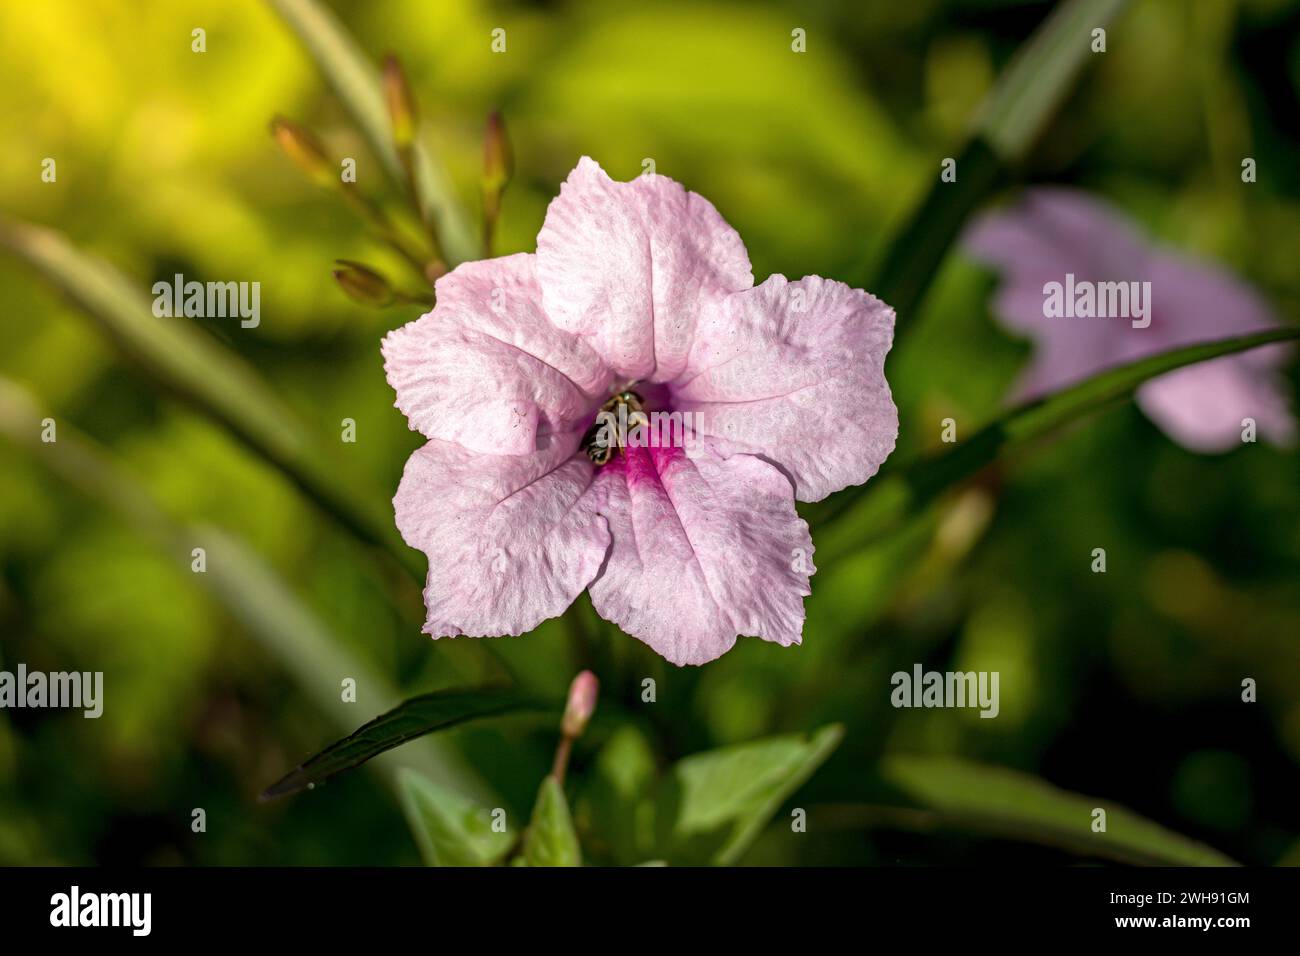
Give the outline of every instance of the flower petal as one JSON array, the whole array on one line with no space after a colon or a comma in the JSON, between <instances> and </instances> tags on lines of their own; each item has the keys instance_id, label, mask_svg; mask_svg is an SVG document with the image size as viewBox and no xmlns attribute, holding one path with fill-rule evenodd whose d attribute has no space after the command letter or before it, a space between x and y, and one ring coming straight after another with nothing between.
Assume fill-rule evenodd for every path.
<instances>
[{"instance_id":1,"label":"flower petal","mask_svg":"<svg viewBox=\"0 0 1300 956\"><path fill-rule=\"evenodd\" d=\"M1168 348L1215 340L1278 328L1279 324L1271 308L1254 288L1215 263L1162 250L1148 258L1149 266L1140 278L1151 281L1152 329L1159 331L1163 348ZM1272 350L1272 365L1285 358L1288 349L1284 346ZM1141 338L1140 329L1134 330L1133 339ZM1263 349L1245 354L1258 357ZM1140 349L1130 349L1133 354L1142 354Z\"/></svg>"},{"instance_id":2,"label":"flower petal","mask_svg":"<svg viewBox=\"0 0 1300 956\"><path fill-rule=\"evenodd\" d=\"M387 376L397 395L396 406L406 414L413 428L430 438L456 442L482 454L527 454L534 449L538 435L572 429L598 406L611 381L611 372L585 341L550 324L543 311L533 255L520 254L496 259L464 263L436 283L438 305L430 313L388 334L382 345Z\"/></svg>"},{"instance_id":3,"label":"flower petal","mask_svg":"<svg viewBox=\"0 0 1300 956\"><path fill-rule=\"evenodd\" d=\"M1026 191L1015 205L980 216L964 234L961 245L970 256L1000 271L1002 280L993 302L993 313L1005 328L1035 340L1035 355L1012 393L1018 398L1035 397L1076 382L1101 369L1121 362L1125 349L1134 345L1159 352L1159 331L1131 329L1123 320L1048 317L1045 311L1047 283L1065 283L1069 273L1079 282L1140 280L1151 262L1146 243L1124 216L1107 203L1078 190L1042 187Z\"/></svg>"},{"instance_id":4,"label":"flower petal","mask_svg":"<svg viewBox=\"0 0 1300 956\"><path fill-rule=\"evenodd\" d=\"M1144 385L1136 395L1140 408L1171 437L1190 450L1204 453L1225 452L1241 444L1244 418L1255 419L1259 435L1282 447L1294 444L1297 428L1288 400L1288 388L1279 370L1293 355L1292 347L1280 344L1200 363L1168 373ZM1273 329L1279 325L1269 305L1248 285L1216 265L1170 253L1151 257L1153 316L1151 331L1159 331L1167 348ZM1138 357L1144 352L1131 349L1129 357Z\"/></svg>"},{"instance_id":5,"label":"flower petal","mask_svg":"<svg viewBox=\"0 0 1300 956\"><path fill-rule=\"evenodd\" d=\"M1296 441L1296 423L1284 394L1284 379L1274 370L1261 367L1247 354L1223 357L1170 372L1143 385L1135 395L1138 405L1165 433L1189 450L1202 453L1226 452L1242 444L1243 419L1255 419L1258 434L1279 446L1290 447Z\"/></svg>"},{"instance_id":6,"label":"flower petal","mask_svg":"<svg viewBox=\"0 0 1300 956\"><path fill-rule=\"evenodd\" d=\"M537 452L526 455L481 455L451 442L431 441L410 456L394 501L397 525L407 543L429 555L429 568L424 596L428 617L423 631L434 636L488 636L521 634L562 613L597 575L608 550L610 535L592 487L593 467L575 453L580 435L575 433L539 436Z\"/></svg>"},{"instance_id":7,"label":"flower petal","mask_svg":"<svg viewBox=\"0 0 1300 956\"><path fill-rule=\"evenodd\" d=\"M695 432L716 438L723 455L738 452L757 454L779 466L794 483L798 501L817 501L844 487L865 482L893 450L898 433L898 415L883 370L884 358L892 343L894 312L873 296L839 282L811 276L792 283L777 274L758 287L728 297L701 317L694 348L683 376L671 385L673 409L692 413Z\"/></svg>"},{"instance_id":8,"label":"flower petal","mask_svg":"<svg viewBox=\"0 0 1300 956\"><path fill-rule=\"evenodd\" d=\"M1125 215L1108 203L1082 191L1065 188L1041 187L1026 191L1019 202L1009 208L987 213L975 220L962 238L962 246L969 255L1015 278L1027 278L1039 288L1047 281L1064 281L1065 274L1072 271L1078 280L1100 281L1136 278L1148 253L1148 244Z\"/></svg>"},{"instance_id":9,"label":"flower petal","mask_svg":"<svg viewBox=\"0 0 1300 956\"><path fill-rule=\"evenodd\" d=\"M1004 279L994 301L994 311L1005 325L1036 340L1035 355L1017 390L1024 397L1051 392L1109 367L1175 348L1273 328L1278 325L1268 304L1248 285L1216 264L1150 246L1115 208L1084 193L1059 188L1027 191L1023 201L1011 210L985 215L967 233L962 243L973 256L1002 270ZM1138 404L1169 436L1191 450L1201 452L1225 451L1240 443L1243 418L1255 418L1260 434L1283 446L1295 441L1296 426L1278 369L1292 353L1287 346L1274 346L1190 366L1149 381L1137 393ZM1063 283L1070 272L1080 282L1149 282L1145 323L1131 317L1047 317L1044 288L1048 282Z\"/></svg>"},{"instance_id":10,"label":"flower petal","mask_svg":"<svg viewBox=\"0 0 1300 956\"><path fill-rule=\"evenodd\" d=\"M752 286L753 277L744 243L710 202L666 177L650 173L625 184L611 180L594 160L583 156L550 205L537 242L537 272L547 313L559 327L584 336L623 379L665 382L679 374L691 346L697 317L705 301Z\"/></svg>"},{"instance_id":11,"label":"flower petal","mask_svg":"<svg viewBox=\"0 0 1300 956\"><path fill-rule=\"evenodd\" d=\"M1038 397L1078 382L1100 370L1120 363L1129 324L1121 319L1085 319L1045 316L1043 283L1034 278L1010 274L994 297L993 311L1003 326L1034 341L1034 356L1021 374L1011 394L1016 401ZM1148 332L1146 337L1136 336L1140 345L1154 345L1155 335L1148 330L1136 330Z\"/></svg>"},{"instance_id":12,"label":"flower petal","mask_svg":"<svg viewBox=\"0 0 1300 956\"><path fill-rule=\"evenodd\" d=\"M1027 191L1014 206L980 216L961 239L966 253L1003 273L1001 285L993 302L993 312L1006 328L1036 340L1037 352L1015 392L1020 398L1035 397L1075 382L1115 363L1131 343L1158 351L1157 334L1143 328L1144 336L1132 336L1123 321L1099 319L1067 319L1045 316L1045 284L1064 284L1069 273L1079 282L1135 281L1151 263L1143 238L1116 208L1082 191L1042 187Z\"/></svg>"},{"instance_id":13,"label":"flower petal","mask_svg":"<svg viewBox=\"0 0 1300 956\"><path fill-rule=\"evenodd\" d=\"M596 611L676 665L701 664L716 659L732 647L738 635L753 635L785 646L800 643L804 614L802 598L810 593L812 543L806 523L796 515L790 484L774 467L752 456L736 455L725 460L701 446L692 458L681 448L634 446L600 470L596 480L613 541L606 567L589 589Z\"/></svg>"}]
</instances>

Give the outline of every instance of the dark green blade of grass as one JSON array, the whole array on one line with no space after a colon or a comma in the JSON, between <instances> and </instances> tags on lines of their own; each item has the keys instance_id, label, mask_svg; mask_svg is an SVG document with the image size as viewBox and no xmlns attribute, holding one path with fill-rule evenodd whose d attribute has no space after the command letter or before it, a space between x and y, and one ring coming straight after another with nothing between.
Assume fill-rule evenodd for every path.
<instances>
[{"instance_id":1,"label":"dark green blade of grass","mask_svg":"<svg viewBox=\"0 0 1300 956\"><path fill-rule=\"evenodd\" d=\"M410 699L364 725L353 733L324 749L264 791L262 800L288 794L319 784L340 773L358 766L378 755L424 735L448 728L468 721L524 711L539 711L547 709L548 705L536 699L502 688L442 690Z\"/></svg>"}]
</instances>

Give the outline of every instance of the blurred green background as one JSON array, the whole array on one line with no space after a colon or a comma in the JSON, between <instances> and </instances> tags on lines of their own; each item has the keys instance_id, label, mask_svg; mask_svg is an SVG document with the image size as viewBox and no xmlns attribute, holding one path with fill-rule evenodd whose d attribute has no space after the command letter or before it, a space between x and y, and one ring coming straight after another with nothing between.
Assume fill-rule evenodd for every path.
<instances>
[{"instance_id":1,"label":"blurred green background","mask_svg":"<svg viewBox=\"0 0 1300 956\"><path fill-rule=\"evenodd\" d=\"M344 534L290 482L219 426L159 388L79 311L12 256L0 254L0 375L25 387L42 411L25 419L9 396L10 429L57 419L60 444L81 434L101 448L103 462L71 465L90 487L74 491L29 449L0 436L0 668L105 671L104 717L57 711L0 711L0 864L414 864L421 858L384 774L351 773L315 793L261 805L256 795L292 765L405 695L504 676L556 697L581 665L596 668L604 687L596 722L577 746L568 789L589 859L628 862L603 830L611 739L660 765L709 748L841 722L846 738L741 859L753 864L1060 863L1099 857L1037 832L919 810L886 771L891 754L952 755L1033 775L1104 806L1121 805L1248 864L1300 863L1300 457L1262 444L1207 458L1180 449L1126 404L1010 459L948 498L922 523L862 554L818 567L802 649L747 640L706 668L678 670L591 617L585 596L570 620L484 646L422 638L420 593L392 562ZM500 108L513 140L517 173L505 197L498 252L531 251L548 202L579 156L590 153L618 180L641 173L643 159L709 198L744 237L756 274L861 276L961 142L972 114L1006 61L1051 9L1045 2L772 3L427 2L331 3L371 59L398 54L421 102L423 139L474 211L485 117ZM312 127L335 155L356 157L362 189L397 203L371 154L293 33L263 2L54 0L0 6L0 210L60 230L147 289L167 277L261 282L261 326L180 318L251 364L383 507L418 439L392 405L377 342L421 309L368 310L345 298L328 273L336 257L402 268L331 195L309 184L277 149L266 124L278 112ZM1075 184L1112 198L1162 241L1222 261L1257 285L1290 323L1300 310L1300 1L1139 0L1111 26L1108 42L1023 164L1023 180ZM898 457L935 445L943 417L973 425L994 417L1027 352L989 319L989 274L953 254L887 366L902 422ZM383 758L387 767L413 764L526 817L556 741L552 720L519 717L472 725ZM1001 714L891 709L889 673L912 666L1001 672ZM228 573L216 586L189 570L190 544L269 567L285 590L268 595L265 575ZM126 476L135 517L108 506L104 466ZM1242 188L1240 157L1258 159L1259 183ZM259 613L280 622L282 640L248 624ZM1092 548L1108 549L1108 574L1088 573ZM337 700L344 676L358 676L358 702ZM783 823L794 806L808 809L806 834ZM1242 678L1258 680L1259 703L1240 702ZM342 418L357 422L357 442L337 442ZM794 27L807 30L807 54L789 50ZM657 702L641 703L642 678L657 679ZM493 28L506 28L507 53L490 51ZM40 181L43 158L57 159L57 182ZM191 52L193 28L206 29L207 53ZM192 832L192 809L206 810L207 832Z\"/></svg>"}]
</instances>

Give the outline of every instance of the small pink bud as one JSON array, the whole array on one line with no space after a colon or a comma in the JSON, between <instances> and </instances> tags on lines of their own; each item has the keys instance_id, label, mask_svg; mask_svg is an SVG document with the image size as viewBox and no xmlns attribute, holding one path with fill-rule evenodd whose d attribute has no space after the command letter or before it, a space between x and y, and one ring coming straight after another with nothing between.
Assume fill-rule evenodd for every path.
<instances>
[{"instance_id":1,"label":"small pink bud","mask_svg":"<svg viewBox=\"0 0 1300 956\"><path fill-rule=\"evenodd\" d=\"M576 676L571 684L561 727L562 734L566 737L577 738L582 734L595 709L599 688L599 681L591 671L585 670Z\"/></svg>"}]
</instances>

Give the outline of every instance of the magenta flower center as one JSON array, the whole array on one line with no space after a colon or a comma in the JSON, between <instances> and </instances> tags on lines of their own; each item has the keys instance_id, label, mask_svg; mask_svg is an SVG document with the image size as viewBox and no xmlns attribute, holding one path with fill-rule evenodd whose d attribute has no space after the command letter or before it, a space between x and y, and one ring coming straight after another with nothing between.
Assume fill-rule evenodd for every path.
<instances>
[{"instance_id":1,"label":"magenta flower center","mask_svg":"<svg viewBox=\"0 0 1300 956\"><path fill-rule=\"evenodd\" d=\"M582 450L597 467L607 464L620 450L624 450L638 441L643 430L649 427L650 421L644 398L632 388L635 382L611 396L597 411L594 422L585 434L581 444Z\"/></svg>"}]
</instances>

